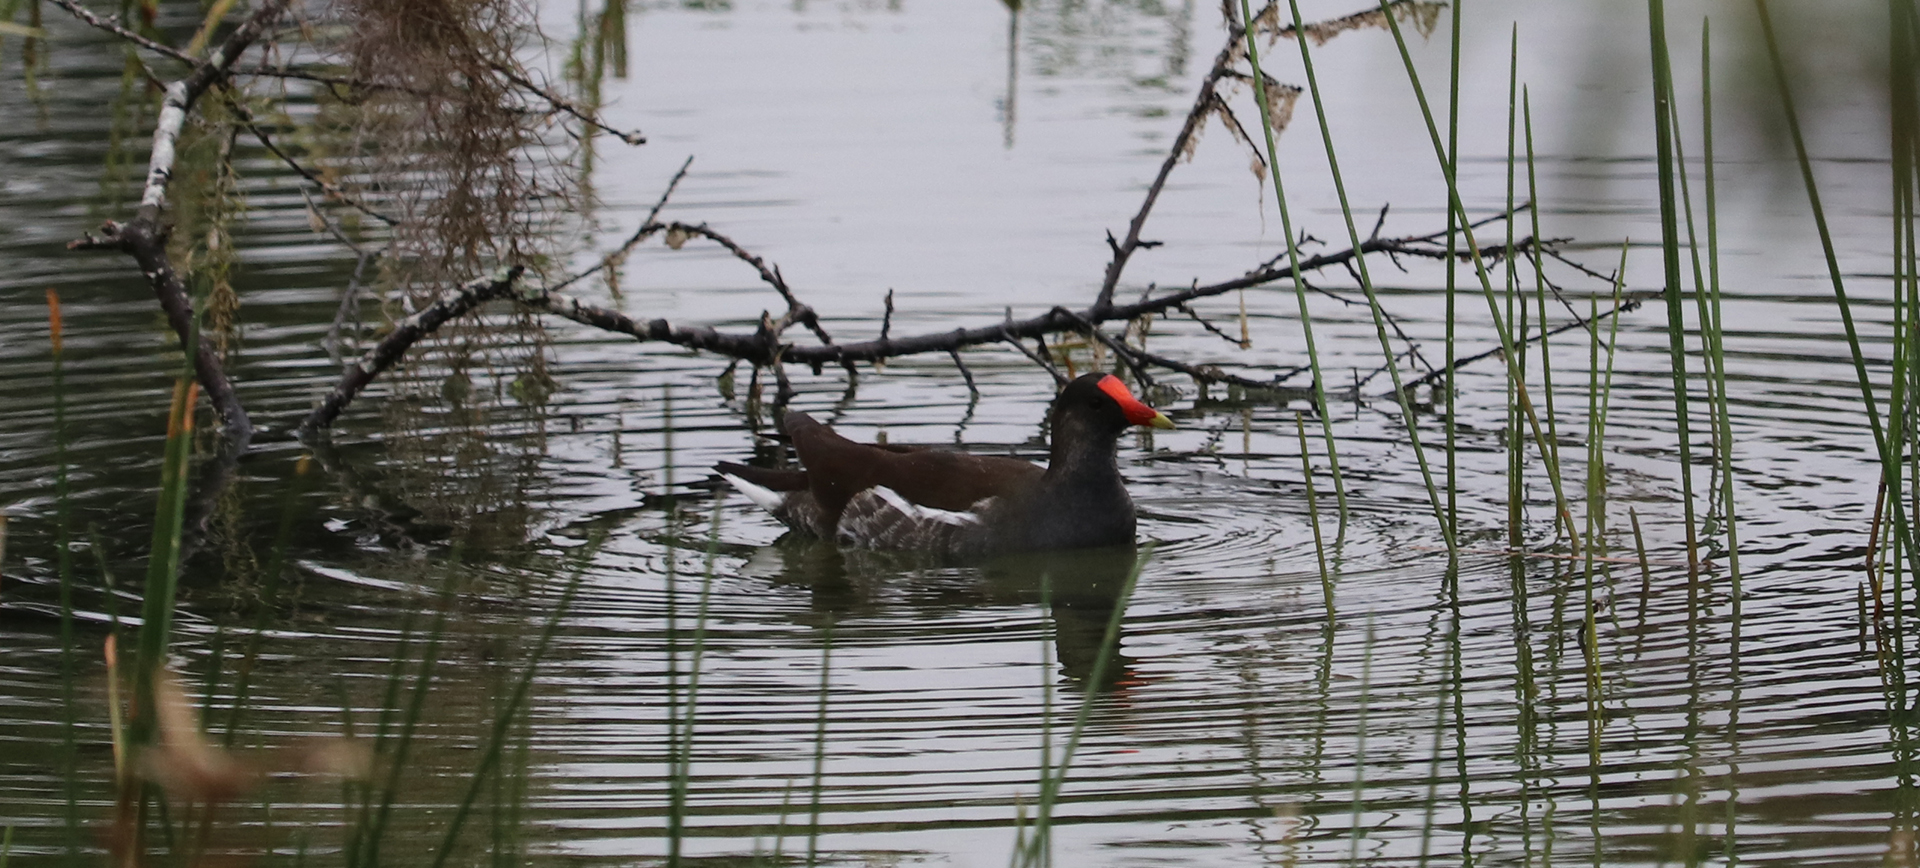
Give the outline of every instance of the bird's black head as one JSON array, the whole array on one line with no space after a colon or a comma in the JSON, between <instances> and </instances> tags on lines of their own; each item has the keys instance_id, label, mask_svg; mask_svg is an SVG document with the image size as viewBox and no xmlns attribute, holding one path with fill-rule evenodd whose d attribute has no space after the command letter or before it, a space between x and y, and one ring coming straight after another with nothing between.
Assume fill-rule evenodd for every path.
<instances>
[{"instance_id":1,"label":"bird's black head","mask_svg":"<svg viewBox=\"0 0 1920 868\"><path fill-rule=\"evenodd\" d=\"M1051 411L1051 426L1056 460L1062 457L1063 447L1068 450L1084 447L1102 448L1110 454L1111 445L1128 426L1137 425L1171 429L1175 425L1165 415L1138 401L1118 378L1106 373L1089 373L1072 381L1058 395Z\"/></svg>"}]
</instances>

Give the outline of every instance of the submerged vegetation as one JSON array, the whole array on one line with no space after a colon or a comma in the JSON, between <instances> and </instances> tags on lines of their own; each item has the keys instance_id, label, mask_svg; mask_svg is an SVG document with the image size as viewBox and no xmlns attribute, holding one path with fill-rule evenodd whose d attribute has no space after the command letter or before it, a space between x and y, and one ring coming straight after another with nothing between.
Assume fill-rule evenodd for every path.
<instances>
[{"instance_id":1,"label":"submerged vegetation","mask_svg":"<svg viewBox=\"0 0 1920 868\"><path fill-rule=\"evenodd\" d=\"M895 749L872 726L893 700L835 679L885 645L846 616L896 582L943 603L951 597L1014 606L1041 656L1036 744L1020 741L1024 790L940 790L948 819L1011 837L1010 865L1079 864L1075 827L1125 814L1179 843L1184 818L1245 820L1264 856L1354 863L1473 860L1503 835L1546 865L1582 819L1590 861L1741 862L1738 739L1724 761L1724 817L1707 817L1697 671L1671 805L1648 833L1642 804L1613 794L1635 695L1614 660L1674 626L1688 633L1675 665L1727 667L1729 732L1738 730L1755 493L1735 441L1715 154L1713 33L1703 25L1697 94L1678 85L1662 0L1647 0L1659 274L1650 291L1627 281L1631 247L1651 239L1557 239L1545 233L1533 97L1510 33L1504 119L1463 118L1460 38L1473 6L1404 0L1311 22L1296 2L1222 4L1224 38L1083 307L1006 315L896 336L890 290L873 340L838 340L778 267L718 223L663 218L691 158L612 250L577 246L612 142L647 139L606 119L604 89L627 73L632 8L619 0L577 15L570 44L548 44L540 10L515 0L124 3L119 15L45 0L125 49L97 233L72 243L132 256L179 347L163 438L127 439L157 455L151 534L138 587L119 584L102 527L75 509L70 304L46 289L39 365L48 370L46 477L11 517L0 513L0 619L43 615L56 625L57 738L24 737L59 780L59 804L0 810L0 864L558 862L593 824L628 829L669 865L855 863L888 825L833 803L837 773L882 790ZM1182 566L1179 540L1130 551L978 566L736 540L715 486L676 477L678 437L714 437L710 420L690 423L665 353L641 358L649 403L611 409L618 486L644 490L631 510L555 505L544 453L505 471L479 470L502 435L545 440L559 429L544 413L567 372L551 318L726 359L715 381L735 433L761 460L788 461L768 411L823 391L830 365L851 407L861 381L938 353L966 384L965 427L1011 369L1063 381L1088 368L1115 368L1161 404L1191 399L1238 424L1250 445L1257 409L1308 527L1297 547L1230 547L1267 577L1311 573L1304 594L1252 615L1239 599L1204 610L1223 638L1248 640L1297 620L1313 648L1220 652L1235 664L1250 785L1136 801L1074 793L1094 740L1139 738L1128 704L1183 689L1177 665L1154 674L1123 650L1129 637L1169 642L1164 613L1136 608L1138 590L1164 577L1209 577L1205 560ZM1765 0L1741 24L1758 26L1876 453L1869 526L1859 528L1855 607L1896 769L1882 838L1898 864L1915 860L1909 582L1920 581L1920 5L1894 0L1888 27L1892 294L1866 317L1858 273L1843 266L1797 108L1797 83ZM1385 237L1342 180L1353 115L1340 113L1316 64L1363 32L1390 41L1443 189L1442 225L1424 234ZM348 274L331 321L299 325L334 358L274 396L249 361L241 274L259 171L296 182L312 232ZM1278 219L1282 251L1235 274L1164 287L1126 274L1134 255L1162 246L1147 218L1219 124L1248 155ZM623 277L644 242L715 245L780 297L781 312L689 325ZM366 547L393 554L403 578L364 591L399 600L397 624L352 596L297 603L304 575L349 576L298 536L320 519L320 486L337 486L376 520ZM637 666L648 708L666 724L641 743L557 760L543 727L615 727L544 694ZM1652 328L1666 346L1656 446L1610 445L1626 328ZM807 596L779 625L795 653L761 656L719 604L796 581ZM0 2L0 34L32 95L53 87L43 2ZM749 765L747 733L803 719L786 776L710 786L706 763ZM1300 349L1284 366L1253 357L1246 289L1279 287ZM1353 539L1420 554L1426 587L1342 596L1370 567ZM1493 213L1463 177L1462 126L1497 122L1506 132ZM597 801L597 765L640 758L662 769L638 819ZM366 659L303 660L297 618L377 637ZM635 580L659 620L641 645L604 626L623 612L592 598ZM1417 653L1439 681L1396 692L1396 616L1426 619ZM1281 148L1302 98L1329 178L1307 180ZM1299 189L1327 181L1342 238L1331 248L1308 235ZM1357 492L1416 487L1426 515L1381 521ZM1383 262L1434 280L1438 318L1382 279ZM327 432L355 402L379 403L371 448ZM393 474L416 518L362 493L355 474ZM1504 694L1486 745L1468 736L1469 695ZM659 440L658 467L626 476L621 437ZM1476 644L1463 609L1497 603L1500 645ZM1144 498L1162 528L1230 519ZM1444 87L1416 58L1422 37L1445 34ZM1183 456L1226 464L1228 422ZM1464 591L1463 571L1493 563L1498 600ZM1428 731L1399 731L1413 697L1434 697ZM1424 791L1374 786L1377 775L1417 765ZM719 674L747 663L792 669L785 681ZM128 168L151 126L151 154L137 199ZM1045 12L1012 2L1009 95L1022 17ZM1364 343L1376 367L1362 372L1333 339ZM1658 842L1610 850L1610 823ZM1238 296L1237 323L1199 308ZM1656 579L1686 596L1655 613ZM1491 434L1464 402L1497 403ZM562 84L528 56L563 55ZM1374 836L1402 817L1418 817L1416 833ZM261 673L304 682L269 696ZM1470 755L1496 754L1499 772L1468 768Z\"/></svg>"}]
</instances>

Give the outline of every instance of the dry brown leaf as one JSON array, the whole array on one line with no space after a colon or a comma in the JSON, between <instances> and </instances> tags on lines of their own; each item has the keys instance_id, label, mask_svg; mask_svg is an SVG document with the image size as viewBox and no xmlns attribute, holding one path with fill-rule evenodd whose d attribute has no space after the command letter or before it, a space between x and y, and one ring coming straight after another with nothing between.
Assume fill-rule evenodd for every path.
<instances>
[{"instance_id":1,"label":"dry brown leaf","mask_svg":"<svg viewBox=\"0 0 1920 868\"><path fill-rule=\"evenodd\" d=\"M142 753L141 766L145 776L167 790L169 794L184 801L220 804L250 789L260 776L258 770L210 742L198 726L197 711L176 678L163 669L154 678L155 721L160 743Z\"/></svg>"},{"instance_id":2,"label":"dry brown leaf","mask_svg":"<svg viewBox=\"0 0 1920 868\"><path fill-rule=\"evenodd\" d=\"M294 765L288 770L311 775L323 775L348 780L366 780L372 777L374 754L371 744L362 739L347 737L322 737L308 740L293 752Z\"/></svg>"},{"instance_id":3,"label":"dry brown leaf","mask_svg":"<svg viewBox=\"0 0 1920 868\"><path fill-rule=\"evenodd\" d=\"M1302 92L1302 88L1292 85L1282 85L1268 78L1265 87L1268 120L1273 130L1277 133L1284 131L1289 124L1298 98Z\"/></svg>"}]
</instances>

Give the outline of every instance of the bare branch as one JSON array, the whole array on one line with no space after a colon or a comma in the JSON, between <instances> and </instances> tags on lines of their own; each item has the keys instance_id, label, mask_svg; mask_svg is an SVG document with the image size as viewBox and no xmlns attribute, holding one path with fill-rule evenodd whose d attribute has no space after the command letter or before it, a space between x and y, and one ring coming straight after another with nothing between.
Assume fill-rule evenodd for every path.
<instances>
[{"instance_id":1,"label":"bare branch","mask_svg":"<svg viewBox=\"0 0 1920 868\"><path fill-rule=\"evenodd\" d=\"M99 238L87 236L69 245L71 249L115 248L131 255L148 281L188 355L193 359L197 380L221 416L228 442L237 451L243 451L253 435L252 425L227 376L217 352L198 335L188 289L170 261L166 249L167 230L160 223L176 157L176 144L191 107L207 90L226 76L239 57L283 14L289 0L266 0L182 79L166 86L153 137L147 176L136 218L124 224L107 222ZM71 0L54 0L82 20L99 27L98 18ZM118 33L123 29L114 24L104 28Z\"/></svg>"},{"instance_id":2,"label":"bare branch","mask_svg":"<svg viewBox=\"0 0 1920 868\"><path fill-rule=\"evenodd\" d=\"M1188 153L1204 121L1212 112L1217 86L1234 61L1234 47L1241 38L1242 31L1230 18L1226 46L1218 55L1213 65L1200 84L1195 100L1135 215L1130 222L1125 240L1112 247L1112 256L1091 311L1098 313L1111 306L1113 295L1131 255L1141 247L1141 233L1147 218L1171 173L1183 155Z\"/></svg>"}]
</instances>

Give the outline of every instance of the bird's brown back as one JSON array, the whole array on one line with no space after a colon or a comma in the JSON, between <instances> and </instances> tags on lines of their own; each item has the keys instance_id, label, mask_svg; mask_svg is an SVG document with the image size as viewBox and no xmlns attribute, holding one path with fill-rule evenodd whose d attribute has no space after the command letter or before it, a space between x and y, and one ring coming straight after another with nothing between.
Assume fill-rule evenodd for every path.
<instances>
[{"instance_id":1,"label":"bird's brown back","mask_svg":"<svg viewBox=\"0 0 1920 868\"><path fill-rule=\"evenodd\" d=\"M810 488L823 510L836 518L852 497L862 490L884 485L915 504L946 510L964 510L987 497L1014 497L1027 492L1045 474L1041 466L1009 457L979 456L941 450L875 446L851 441L801 412L793 410L785 419L785 428L805 469Z\"/></svg>"}]
</instances>

